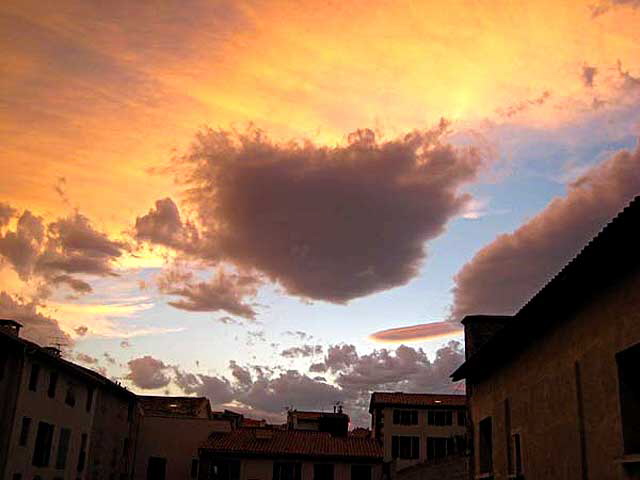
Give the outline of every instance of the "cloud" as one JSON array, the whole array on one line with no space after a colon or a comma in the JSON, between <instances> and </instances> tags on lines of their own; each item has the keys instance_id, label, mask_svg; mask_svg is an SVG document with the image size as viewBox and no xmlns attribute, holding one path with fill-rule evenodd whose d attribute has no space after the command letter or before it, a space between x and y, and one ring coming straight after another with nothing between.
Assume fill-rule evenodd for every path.
<instances>
[{"instance_id":1,"label":"cloud","mask_svg":"<svg viewBox=\"0 0 640 480\"><path fill-rule=\"evenodd\" d=\"M512 233L500 235L492 242L480 250L455 276L454 299L450 320L458 321L468 314L513 314L524 304L554 275L577 254L588 241L640 191L640 146L634 151L620 151L604 162L591 168L585 174L569 185L566 196L555 198L543 210Z\"/></svg>"},{"instance_id":2,"label":"cloud","mask_svg":"<svg viewBox=\"0 0 640 480\"><path fill-rule=\"evenodd\" d=\"M94 229L87 218L78 213L57 220L46 225L42 218L32 214L28 209L19 216L14 230L8 230L0 236L0 257L10 264L22 280L27 281L35 276L46 281L48 286L66 285L77 293L91 293L92 289L89 283L71 275L78 274L87 274L100 276L115 275L112 263L120 257L125 246L121 243L109 239L107 235Z\"/></svg>"},{"instance_id":3,"label":"cloud","mask_svg":"<svg viewBox=\"0 0 640 480\"><path fill-rule=\"evenodd\" d=\"M322 354L323 350L322 345L304 345L299 347L298 346L289 348L282 351L280 355L286 358L308 357L316 355Z\"/></svg>"},{"instance_id":4,"label":"cloud","mask_svg":"<svg viewBox=\"0 0 640 480\"><path fill-rule=\"evenodd\" d=\"M84 325L81 325L74 329L74 331L77 335L81 337L86 335L88 332L88 327Z\"/></svg>"},{"instance_id":5,"label":"cloud","mask_svg":"<svg viewBox=\"0 0 640 480\"><path fill-rule=\"evenodd\" d=\"M81 352L76 354L75 358L80 362L85 364L94 365L98 363L98 359L87 354Z\"/></svg>"},{"instance_id":6,"label":"cloud","mask_svg":"<svg viewBox=\"0 0 640 480\"><path fill-rule=\"evenodd\" d=\"M189 373L176 369L176 384L186 393L209 398L212 404L217 405L228 403L234 398L234 394L231 384L227 379L203 374L197 374Z\"/></svg>"},{"instance_id":7,"label":"cloud","mask_svg":"<svg viewBox=\"0 0 640 480\"><path fill-rule=\"evenodd\" d=\"M5 292L0 292L0 318L5 318L17 321L23 325L22 336L42 346L46 346L60 342L67 346L73 346L73 341L70 336L61 329L57 320L51 317L38 313L37 309L39 305L33 301L26 302L19 297L14 297Z\"/></svg>"},{"instance_id":8,"label":"cloud","mask_svg":"<svg viewBox=\"0 0 640 480\"><path fill-rule=\"evenodd\" d=\"M120 347L123 348L129 348L131 347L131 343L127 340L122 340L120 343Z\"/></svg>"},{"instance_id":9,"label":"cloud","mask_svg":"<svg viewBox=\"0 0 640 480\"><path fill-rule=\"evenodd\" d=\"M283 332L283 335L295 337L299 339L300 341L311 340L313 339L313 336L306 333L306 332L298 330L295 331L289 330Z\"/></svg>"},{"instance_id":10,"label":"cloud","mask_svg":"<svg viewBox=\"0 0 640 480\"><path fill-rule=\"evenodd\" d=\"M165 387L170 383L171 379L168 373L169 366L165 365L163 362L148 355L133 359L128 362L129 372L125 378L131 380L134 385L142 389L156 389Z\"/></svg>"},{"instance_id":11,"label":"cloud","mask_svg":"<svg viewBox=\"0 0 640 480\"><path fill-rule=\"evenodd\" d=\"M206 282L196 280L194 275L190 272L181 272L174 270L169 270L160 276L157 283L160 291L165 294L182 297L180 300L170 301L169 305L179 309L194 312L204 312L225 311L230 314L254 321L256 313L251 305L244 302L244 298L256 296L261 281L258 277L248 274L237 274L220 269Z\"/></svg>"},{"instance_id":12,"label":"cloud","mask_svg":"<svg viewBox=\"0 0 640 480\"><path fill-rule=\"evenodd\" d=\"M591 7L593 17L599 16L609 11L612 7L623 6L627 6L633 8L640 8L640 0L602 0L597 3Z\"/></svg>"},{"instance_id":13,"label":"cloud","mask_svg":"<svg viewBox=\"0 0 640 480\"><path fill-rule=\"evenodd\" d=\"M446 322L434 322L390 329L379 331L371 334L369 338L378 342L388 343L401 342L416 341L457 334L463 331L462 326L454 323L445 321Z\"/></svg>"},{"instance_id":14,"label":"cloud","mask_svg":"<svg viewBox=\"0 0 640 480\"><path fill-rule=\"evenodd\" d=\"M203 241L197 256L209 262L226 261L241 269L257 270L284 287L290 294L339 303L405 284L416 276L426 255L425 242L441 234L448 220L464 210L471 196L459 192L460 187L475 178L484 160L474 148L456 148L444 142L448 124L443 119L439 126L431 130L413 132L393 141L379 142L371 130L360 130L350 135L347 146L323 147L310 143L273 143L259 130L251 129L245 133L205 130L198 135L191 152L183 158L181 166L187 170L189 201L199 214ZM153 215L153 231L165 232L164 226L158 226L160 217L168 225L180 225L172 207L173 214ZM165 235L148 235L149 239L169 243Z\"/></svg>"},{"instance_id":15,"label":"cloud","mask_svg":"<svg viewBox=\"0 0 640 480\"><path fill-rule=\"evenodd\" d=\"M189 221L183 223L177 206L170 197L155 201L155 209L152 209L145 215L136 219L134 236L139 240L147 241L153 244L157 244L187 252L192 252L197 250L200 241L198 232L195 226Z\"/></svg>"},{"instance_id":16,"label":"cloud","mask_svg":"<svg viewBox=\"0 0 640 480\"><path fill-rule=\"evenodd\" d=\"M510 118L527 110L533 107L542 105L551 97L551 93L546 90L539 96L535 98L530 99L521 101L517 103L506 108L500 108L495 111L501 116L505 118Z\"/></svg>"},{"instance_id":17,"label":"cloud","mask_svg":"<svg viewBox=\"0 0 640 480\"><path fill-rule=\"evenodd\" d=\"M16 210L12 208L9 204L0 201L0 227L3 227L8 224L11 219L16 214Z\"/></svg>"},{"instance_id":18,"label":"cloud","mask_svg":"<svg viewBox=\"0 0 640 480\"><path fill-rule=\"evenodd\" d=\"M591 88L594 86L594 79L598 71L596 67L584 65L582 69L582 78L583 82L586 87Z\"/></svg>"}]
</instances>

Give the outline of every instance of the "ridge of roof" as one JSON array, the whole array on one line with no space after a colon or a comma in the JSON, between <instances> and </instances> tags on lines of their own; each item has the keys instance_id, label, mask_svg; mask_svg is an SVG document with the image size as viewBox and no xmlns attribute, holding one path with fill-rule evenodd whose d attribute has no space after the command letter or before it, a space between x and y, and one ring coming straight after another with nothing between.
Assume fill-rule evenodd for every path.
<instances>
[{"instance_id":1,"label":"ridge of roof","mask_svg":"<svg viewBox=\"0 0 640 480\"><path fill-rule=\"evenodd\" d=\"M640 219L640 195L637 195L620 211L608 222L544 285L521 307L510 322L483 345L475 354L470 357L449 376L455 381L467 378L484 362L492 360L493 354L502 343L520 329L531 330L530 317L549 303L548 298L559 294L561 290L565 290L566 284L580 273L580 269L585 268L585 262L590 261L597 263L603 261L601 253L607 247L611 247L612 240L617 240L619 244L628 248L632 242L624 233L633 231L633 221ZM619 273L631 267L631 262L613 265L613 261L604 262L610 272ZM551 325L557 323L548 321L537 322L543 331ZM590 286L591 290L605 281L605 276L600 276L597 282L593 282ZM621 257L621 247L612 251L612 257ZM501 349L503 358L515 348L512 344L508 350ZM640 258L636 258L636 263Z\"/></svg>"}]
</instances>

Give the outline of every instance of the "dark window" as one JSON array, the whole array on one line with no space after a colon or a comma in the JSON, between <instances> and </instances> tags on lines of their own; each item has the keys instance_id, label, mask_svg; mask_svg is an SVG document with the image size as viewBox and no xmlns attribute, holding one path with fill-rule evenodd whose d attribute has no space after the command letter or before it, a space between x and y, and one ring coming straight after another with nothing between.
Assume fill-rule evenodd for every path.
<instances>
[{"instance_id":1,"label":"dark window","mask_svg":"<svg viewBox=\"0 0 640 480\"><path fill-rule=\"evenodd\" d=\"M59 440L57 450L56 469L62 469L62 470L66 468L66 461L69 448L71 431L63 427L60 431Z\"/></svg>"},{"instance_id":2,"label":"dark window","mask_svg":"<svg viewBox=\"0 0 640 480\"><path fill-rule=\"evenodd\" d=\"M334 480L334 464L322 463L324 464L314 464L314 473L313 480Z\"/></svg>"},{"instance_id":3,"label":"dark window","mask_svg":"<svg viewBox=\"0 0 640 480\"><path fill-rule=\"evenodd\" d=\"M49 398L53 398L55 397L56 389L58 378L58 373L52 371L50 374L48 391L47 393Z\"/></svg>"},{"instance_id":4,"label":"dark window","mask_svg":"<svg viewBox=\"0 0 640 480\"><path fill-rule=\"evenodd\" d=\"M198 459L192 459L191 463L191 467L190 474L191 478L197 478L198 476Z\"/></svg>"},{"instance_id":5,"label":"dark window","mask_svg":"<svg viewBox=\"0 0 640 480\"><path fill-rule=\"evenodd\" d=\"M4 379L6 367L8 360L8 356L7 352L4 350L0 352L0 382Z\"/></svg>"},{"instance_id":6,"label":"dark window","mask_svg":"<svg viewBox=\"0 0 640 480\"><path fill-rule=\"evenodd\" d=\"M457 412L457 422L459 426L465 426L466 424L466 412L463 410Z\"/></svg>"},{"instance_id":7,"label":"dark window","mask_svg":"<svg viewBox=\"0 0 640 480\"><path fill-rule=\"evenodd\" d=\"M86 407L86 411L89 412L91 411L93 401L94 393L94 388L92 387L88 387L87 390Z\"/></svg>"},{"instance_id":8,"label":"dark window","mask_svg":"<svg viewBox=\"0 0 640 480\"><path fill-rule=\"evenodd\" d=\"M488 417L479 422L479 448L480 472L481 474L492 473L492 421L491 417Z\"/></svg>"},{"instance_id":9,"label":"dark window","mask_svg":"<svg viewBox=\"0 0 640 480\"><path fill-rule=\"evenodd\" d=\"M297 463L281 462L274 462L273 469L273 480L301 480L301 464Z\"/></svg>"},{"instance_id":10,"label":"dark window","mask_svg":"<svg viewBox=\"0 0 640 480\"><path fill-rule=\"evenodd\" d=\"M370 465L352 465L351 470L351 480L371 480L372 476L372 470Z\"/></svg>"},{"instance_id":11,"label":"dark window","mask_svg":"<svg viewBox=\"0 0 640 480\"><path fill-rule=\"evenodd\" d=\"M209 465L209 467L204 477L208 480L239 480L240 476L240 462L238 461L213 460ZM274 473L275 471L275 464L274 466ZM203 479L202 472L201 474L200 474Z\"/></svg>"},{"instance_id":12,"label":"dark window","mask_svg":"<svg viewBox=\"0 0 640 480\"><path fill-rule=\"evenodd\" d=\"M160 457L149 457L148 463L147 474L147 480L165 480L166 472L166 458Z\"/></svg>"},{"instance_id":13,"label":"dark window","mask_svg":"<svg viewBox=\"0 0 640 480\"><path fill-rule=\"evenodd\" d=\"M415 410L404 410L394 409L393 414L393 423L403 425L418 425L418 412Z\"/></svg>"},{"instance_id":14,"label":"dark window","mask_svg":"<svg viewBox=\"0 0 640 480\"><path fill-rule=\"evenodd\" d=\"M124 438L123 443L123 456L126 462L126 459L127 461L129 455L130 443L129 438Z\"/></svg>"},{"instance_id":15,"label":"dark window","mask_svg":"<svg viewBox=\"0 0 640 480\"><path fill-rule=\"evenodd\" d=\"M521 476L524 472L523 467L522 455L521 436L518 432L511 435L512 439L512 445L511 452L513 457L511 463L514 469L513 473L517 476Z\"/></svg>"},{"instance_id":16,"label":"dark window","mask_svg":"<svg viewBox=\"0 0 640 480\"><path fill-rule=\"evenodd\" d=\"M35 442L33 460L32 462L34 466L41 467L47 467L49 464L52 442L54 429L53 425L43 422L39 422L38 429Z\"/></svg>"},{"instance_id":17,"label":"dark window","mask_svg":"<svg viewBox=\"0 0 640 480\"><path fill-rule=\"evenodd\" d=\"M26 446L28 442L30 428L32 420L31 418L27 417L23 417L22 422L20 435L19 440L19 445L22 446Z\"/></svg>"},{"instance_id":18,"label":"dark window","mask_svg":"<svg viewBox=\"0 0 640 480\"><path fill-rule=\"evenodd\" d=\"M67 390L65 398L65 403L70 406L73 407L75 406L76 402L74 387L74 386L70 384L67 389Z\"/></svg>"},{"instance_id":19,"label":"dark window","mask_svg":"<svg viewBox=\"0 0 640 480\"><path fill-rule=\"evenodd\" d=\"M130 400L128 405L127 418L128 421L132 421L133 417L134 409L134 405L135 405L133 400Z\"/></svg>"},{"instance_id":20,"label":"dark window","mask_svg":"<svg viewBox=\"0 0 640 480\"><path fill-rule=\"evenodd\" d=\"M86 458L87 436L88 435L83 433L81 436L81 444L78 458L77 471L81 473L84 469L86 460Z\"/></svg>"},{"instance_id":21,"label":"dark window","mask_svg":"<svg viewBox=\"0 0 640 480\"><path fill-rule=\"evenodd\" d=\"M454 453L455 451L455 441L453 437L427 437L427 459L436 459L445 457Z\"/></svg>"},{"instance_id":22,"label":"dark window","mask_svg":"<svg viewBox=\"0 0 640 480\"><path fill-rule=\"evenodd\" d=\"M38 379L40 370L40 366L37 364L33 364L32 366L30 375L28 388L32 391L36 391L37 389Z\"/></svg>"},{"instance_id":23,"label":"dark window","mask_svg":"<svg viewBox=\"0 0 640 480\"><path fill-rule=\"evenodd\" d=\"M617 354L616 358L618 369L619 391L624 450L624 454L636 454L640 453L640 375L638 375L638 365L640 365L640 344L637 345Z\"/></svg>"},{"instance_id":24,"label":"dark window","mask_svg":"<svg viewBox=\"0 0 640 480\"><path fill-rule=\"evenodd\" d=\"M420 445L419 437L415 436L392 436L392 458L411 459L415 459L419 458L419 443Z\"/></svg>"},{"instance_id":25,"label":"dark window","mask_svg":"<svg viewBox=\"0 0 640 480\"><path fill-rule=\"evenodd\" d=\"M435 426L449 426L453 425L453 412L446 410L428 410L428 424Z\"/></svg>"},{"instance_id":26,"label":"dark window","mask_svg":"<svg viewBox=\"0 0 640 480\"><path fill-rule=\"evenodd\" d=\"M22 474L20 473L17 473L13 474L12 480L22 480Z\"/></svg>"}]
</instances>

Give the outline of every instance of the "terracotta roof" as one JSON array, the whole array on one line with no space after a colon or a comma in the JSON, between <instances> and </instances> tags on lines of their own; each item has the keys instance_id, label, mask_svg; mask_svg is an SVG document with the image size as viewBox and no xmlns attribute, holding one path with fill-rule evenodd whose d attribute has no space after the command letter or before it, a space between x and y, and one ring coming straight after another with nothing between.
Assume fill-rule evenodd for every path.
<instances>
[{"instance_id":1,"label":"terracotta roof","mask_svg":"<svg viewBox=\"0 0 640 480\"><path fill-rule=\"evenodd\" d=\"M366 438L371 437L372 433L370 429L361 427L358 427L349 432L350 437L351 436L358 437L362 437Z\"/></svg>"},{"instance_id":2,"label":"terracotta roof","mask_svg":"<svg viewBox=\"0 0 640 480\"><path fill-rule=\"evenodd\" d=\"M374 392L371 397L369 410L371 413L373 406L407 406L416 407L439 406L466 406L466 395L446 394L414 393L394 392Z\"/></svg>"},{"instance_id":3,"label":"terracotta roof","mask_svg":"<svg viewBox=\"0 0 640 480\"><path fill-rule=\"evenodd\" d=\"M262 419L262 420L255 419L249 418L242 418L242 426L245 427L259 427L264 426L266 425L266 421Z\"/></svg>"},{"instance_id":4,"label":"terracotta roof","mask_svg":"<svg viewBox=\"0 0 640 480\"><path fill-rule=\"evenodd\" d=\"M640 268L640 230L637 226L640 222L640 196L636 196L633 201L613 219L554 277L535 295L528 301L505 327L501 329L451 375L454 381L466 378L477 377L487 374L494 366L502 364L562 320L570 317L572 311L585 302L598 297L601 292L619 280Z\"/></svg>"},{"instance_id":5,"label":"terracotta roof","mask_svg":"<svg viewBox=\"0 0 640 480\"><path fill-rule=\"evenodd\" d=\"M161 416L200 418L204 415L208 419L210 411L209 400L203 397L179 397L157 396L138 396L139 402L144 414L150 416Z\"/></svg>"},{"instance_id":6,"label":"terracotta roof","mask_svg":"<svg viewBox=\"0 0 640 480\"><path fill-rule=\"evenodd\" d=\"M272 457L276 456L307 457L355 458L373 462L378 462L382 461L383 452L380 444L372 439L348 436L340 437L323 432L294 430L260 429L242 428L230 432L222 433L214 433L201 445L201 449L208 453Z\"/></svg>"}]
</instances>

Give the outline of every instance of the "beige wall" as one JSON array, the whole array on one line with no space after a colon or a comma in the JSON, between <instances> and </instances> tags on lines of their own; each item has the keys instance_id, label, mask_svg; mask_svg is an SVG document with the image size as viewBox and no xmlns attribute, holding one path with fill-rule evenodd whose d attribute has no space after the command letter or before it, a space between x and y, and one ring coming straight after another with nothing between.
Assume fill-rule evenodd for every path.
<instances>
[{"instance_id":1,"label":"beige wall","mask_svg":"<svg viewBox=\"0 0 640 480\"><path fill-rule=\"evenodd\" d=\"M521 432L525 477L533 479L583 479L576 373L576 364L579 366L584 410L583 420L588 478L598 480L631 478L616 461L623 453L617 370L615 354L640 342L640 274L636 274L622 285L602 295L564 321L549 334L492 374L490 380L467 386L471 401L471 414L475 432L475 468L478 473L478 422L488 416L493 416L493 457L494 479L507 479L507 439L505 400L508 399L511 410L511 431ZM553 316L553 304L548 309Z\"/></svg>"},{"instance_id":2,"label":"beige wall","mask_svg":"<svg viewBox=\"0 0 640 480\"><path fill-rule=\"evenodd\" d=\"M273 459L255 459L242 459L240 466L240 480L272 480L273 474ZM336 462L310 461L300 461L301 465L301 480L313 480L314 463L334 463L334 480L351 480L351 463ZM382 464L374 464L372 470L372 480L382 480ZM286 461L296 462L296 460L281 460Z\"/></svg>"},{"instance_id":3,"label":"beige wall","mask_svg":"<svg viewBox=\"0 0 640 480\"><path fill-rule=\"evenodd\" d=\"M35 392L28 390L29 379L34 358L28 355L20 381L20 388L9 448L8 460L5 471L5 478L11 478L16 473L21 473L24 480L31 480L38 474L44 479L84 479L87 469L81 473L76 472L82 433L88 434L87 449L90 443L89 435L91 431L95 401L90 413L85 410L87 391L85 384L80 382L77 377L55 368L55 363L46 363L36 358L35 362L41 366L37 388ZM55 425L49 465L46 469L32 466L33 451L38 428L40 420ZM56 470L55 467L60 431L62 427L71 429L71 435L65 470ZM32 418L27 445L20 447L19 442L23 416ZM47 394L50 372L55 369L58 373L58 378L55 398L49 398ZM74 384L76 404L72 407L64 403L68 384Z\"/></svg>"},{"instance_id":4,"label":"beige wall","mask_svg":"<svg viewBox=\"0 0 640 480\"><path fill-rule=\"evenodd\" d=\"M209 436L213 431L230 431L229 422L220 420L212 420L200 418L187 418L142 416L140 420L140 430L138 436L134 478L138 480L145 480L147 476L147 466L150 457L161 457L167 459L166 480L185 480L190 478L192 460L198 458L198 448Z\"/></svg>"},{"instance_id":5,"label":"beige wall","mask_svg":"<svg viewBox=\"0 0 640 480\"><path fill-rule=\"evenodd\" d=\"M428 425L428 409L404 408L399 410L418 410L418 425L397 425L393 423L393 412L395 408L387 407L382 410L384 418L383 437L384 461L388 462L392 460L392 437L397 435L402 436L420 436L420 459L396 459L396 469L404 468L415 464L427 460L427 437L449 437L457 435L466 435L467 431L466 426L458 426L457 421L457 412L460 408L443 406L437 408L440 410L449 410L453 411L453 425L449 426L440 426Z\"/></svg>"}]
</instances>

